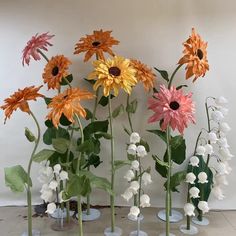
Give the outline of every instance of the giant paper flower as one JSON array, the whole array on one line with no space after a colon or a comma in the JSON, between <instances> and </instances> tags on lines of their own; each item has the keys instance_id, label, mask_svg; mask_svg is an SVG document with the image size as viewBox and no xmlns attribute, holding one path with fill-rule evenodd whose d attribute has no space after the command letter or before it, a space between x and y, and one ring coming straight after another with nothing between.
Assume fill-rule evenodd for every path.
<instances>
[{"instance_id":1,"label":"giant paper flower","mask_svg":"<svg viewBox=\"0 0 236 236\"><path fill-rule=\"evenodd\" d=\"M52 120L53 126L58 127L59 122L62 115L63 113L67 119L71 122L74 123L74 116L76 115L80 116L84 118L86 117L86 112L84 108L80 105L81 100L90 99L91 99L95 96L87 90L83 90L78 88L68 88L68 89L52 98L52 101L49 103L48 108L52 108L47 117L47 119Z\"/></svg>"},{"instance_id":2,"label":"giant paper flower","mask_svg":"<svg viewBox=\"0 0 236 236\"><path fill-rule=\"evenodd\" d=\"M22 111L25 112L30 113L30 109L29 106L28 101L33 100L37 101L36 100L37 97L44 97L42 94L38 93L38 92L42 86L37 87L33 86L29 87L25 87L24 89L18 89L18 91L14 93L8 98L7 97L4 101L5 103L4 105L0 107L1 109L5 110L5 123L7 118L10 119L11 116L13 112L17 110L18 108Z\"/></svg>"},{"instance_id":3,"label":"giant paper flower","mask_svg":"<svg viewBox=\"0 0 236 236\"><path fill-rule=\"evenodd\" d=\"M38 51L39 50L43 50L47 51L48 50L47 47L53 45L48 41L55 35L49 35L48 32L39 35L37 34L30 39L27 43L27 44L23 50L23 56L22 63L24 67L25 62L28 66L31 58L32 57L36 61L41 59L40 54Z\"/></svg>"},{"instance_id":4,"label":"giant paper flower","mask_svg":"<svg viewBox=\"0 0 236 236\"><path fill-rule=\"evenodd\" d=\"M135 68L136 72L136 77L138 81L142 82L144 87L146 91L150 91L154 86L154 81L155 83L156 76L153 72L151 68L148 68L148 66L137 60L132 59L131 62L132 66Z\"/></svg>"},{"instance_id":5,"label":"giant paper flower","mask_svg":"<svg viewBox=\"0 0 236 236\"><path fill-rule=\"evenodd\" d=\"M95 54L97 55L99 60L100 59L105 60L104 55L104 53L108 53L112 56L114 56L114 54L111 48L114 45L118 45L119 41L115 39L111 36L111 31L105 31L102 30L98 31L94 31L92 35L86 35L86 37L82 37L76 45L74 54L78 54L82 52L86 52L84 60L85 62L87 61Z\"/></svg>"},{"instance_id":6,"label":"giant paper flower","mask_svg":"<svg viewBox=\"0 0 236 236\"><path fill-rule=\"evenodd\" d=\"M150 98L148 102L148 108L152 110L155 114L150 117L148 121L149 123L164 120L161 124L161 129L165 131L168 125L174 130L177 129L182 135L184 130L188 125L189 122L195 123L194 113L195 111L195 106L191 99L192 95L191 93L184 96L182 89L177 90L173 85L169 90L164 85L160 85L160 93L154 93L154 98Z\"/></svg>"},{"instance_id":7,"label":"giant paper flower","mask_svg":"<svg viewBox=\"0 0 236 236\"><path fill-rule=\"evenodd\" d=\"M194 76L194 81L199 77L203 77L205 74L208 69L209 71L209 66L207 58L207 42L205 42L201 39L200 35L196 33L194 27L192 30L192 34L187 41L183 43L184 47L184 52L183 50L184 56L179 60L178 64L186 64L186 79L188 79L193 76Z\"/></svg>"},{"instance_id":8,"label":"giant paper flower","mask_svg":"<svg viewBox=\"0 0 236 236\"><path fill-rule=\"evenodd\" d=\"M68 58L63 55L58 55L53 57L52 57L46 65L44 69L43 77L44 83L47 83L48 87L48 89L56 89L60 88L60 83L62 80L64 76L65 78L68 74L68 68L71 63L71 62Z\"/></svg>"},{"instance_id":9,"label":"giant paper flower","mask_svg":"<svg viewBox=\"0 0 236 236\"><path fill-rule=\"evenodd\" d=\"M93 63L95 70L89 75L89 79L93 79L98 78L95 84L94 85L94 90L97 90L98 87L102 85L103 89L104 96L108 96L110 94L111 90L114 90L114 95L117 96L119 92L120 89L124 89L128 94L130 94L133 86L137 83L137 81L135 77L136 71L131 65L130 60L123 57L117 56L113 57L115 58L104 60L98 60Z\"/></svg>"}]
</instances>

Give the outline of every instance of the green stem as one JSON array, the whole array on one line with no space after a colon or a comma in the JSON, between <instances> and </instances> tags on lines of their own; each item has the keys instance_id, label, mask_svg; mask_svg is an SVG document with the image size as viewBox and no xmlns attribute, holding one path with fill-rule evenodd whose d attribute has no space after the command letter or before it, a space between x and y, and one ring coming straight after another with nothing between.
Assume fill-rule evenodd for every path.
<instances>
[{"instance_id":1,"label":"green stem","mask_svg":"<svg viewBox=\"0 0 236 236\"><path fill-rule=\"evenodd\" d=\"M112 117L111 100L110 95L108 99L109 105L109 121L110 125L111 141L111 190L114 192L115 173L114 166L114 139L113 132ZM115 199L114 195L110 195L111 214L111 232L114 232L115 228L115 208L114 203L115 205Z\"/></svg>"},{"instance_id":2,"label":"green stem","mask_svg":"<svg viewBox=\"0 0 236 236\"><path fill-rule=\"evenodd\" d=\"M79 232L79 236L83 236L83 232L82 217L82 212L81 201L81 197L79 194L77 197L77 202L78 216ZM77 121L80 129L81 135L81 144L85 143L84 142L84 138L83 127L79 117L76 114L75 116ZM79 175L80 169L80 164L82 153L83 152L80 152L78 158L76 173L78 175Z\"/></svg>"},{"instance_id":3,"label":"green stem","mask_svg":"<svg viewBox=\"0 0 236 236\"><path fill-rule=\"evenodd\" d=\"M181 68L182 64L178 65L174 72L172 74L168 84L168 89L170 89L173 81L174 77L179 69Z\"/></svg>"},{"instance_id":4,"label":"green stem","mask_svg":"<svg viewBox=\"0 0 236 236\"><path fill-rule=\"evenodd\" d=\"M188 190L187 199L187 203L190 203L191 199L190 200L190 195L189 191L191 186L192 185L188 184ZM190 221L191 217L187 215L187 230L190 230Z\"/></svg>"},{"instance_id":5,"label":"green stem","mask_svg":"<svg viewBox=\"0 0 236 236\"><path fill-rule=\"evenodd\" d=\"M132 133L133 131L132 121L131 118L130 113L131 112L127 111L128 119L131 131ZM127 102L126 107L128 107L129 106L129 102L130 96L131 95L127 94Z\"/></svg>"},{"instance_id":6,"label":"green stem","mask_svg":"<svg viewBox=\"0 0 236 236\"><path fill-rule=\"evenodd\" d=\"M168 164L169 168L168 166L167 179L166 197L166 236L169 236L170 234L170 223L169 219L170 207L170 186L171 168L171 154L170 137L170 128L168 125L166 133L167 135L167 148Z\"/></svg>"},{"instance_id":7,"label":"green stem","mask_svg":"<svg viewBox=\"0 0 236 236\"><path fill-rule=\"evenodd\" d=\"M49 62L49 60L47 56L39 49L37 49L38 53L40 53L43 58L48 62Z\"/></svg>"},{"instance_id":8,"label":"green stem","mask_svg":"<svg viewBox=\"0 0 236 236\"><path fill-rule=\"evenodd\" d=\"M140 201L142 186L141 188L142 182L142 170L140 157L138 157L139 167L139 185L140 185L138 193L138 206L140 209Z\"/></svg>"},{"instance_id":9,"label":"green stem","mask_svg":"<svg viewBox=\"0 0 236 236\"><path fill-rule=\"evenodd\" d=\"M31 156L28 166L27 174L27 195L28 213L28 236L32 236L32 204L31 187L31 180L30 176L31 168L34 156L36 151L39 144L41 132L40 134L40 127L38 122L34 114L30 111L30 114L35 122L37 127L38 135L37 133L37 138L35 141L35 145L33 150Z\"/></svg>"},{"instance_id":10,"label":"green stem","mask_svg":"<svg viewBox=\"0 0 236 236\"><path fill-rule=\"evenodd\" d=\"M205 102L205 107L207 116L208 126L208 132L211 132L210 120L208 106L207 102ZM206 165L208 168L210 157L210 155L208 154ZM209 140L208 143L210 144Z\"/></svg>"}]
</instances>

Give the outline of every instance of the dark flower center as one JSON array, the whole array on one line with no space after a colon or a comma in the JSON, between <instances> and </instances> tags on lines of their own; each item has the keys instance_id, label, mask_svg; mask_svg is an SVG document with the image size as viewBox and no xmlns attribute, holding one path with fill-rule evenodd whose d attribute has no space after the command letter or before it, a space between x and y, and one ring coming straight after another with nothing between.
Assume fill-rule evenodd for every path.
<instances>
[{"instance_id":1,"label":"dark flower center","mask_svg":"<svg viewBox=\"0 0 236 236\"><path fill-rule=\"evenodd\" d=\"M172 101L169 105L172 110L177 110L180 106L180 104L178 102L174 101Z\"/></svg>"},{"instance_id":2,"label":"dark flower center","mask_svg":"<svg viewBox=\"0 0 236 236\"><path fill-rule=\"evenodd\" d=\"M65 99L69 96L67 95L66 95L62 98Z\"/></svg>"},{"instance_id":3,"label":"dark flower center","mask_svg":"<svg viewBox=\"0 0 236 236\"><path fill-rule=\"evenodd\" d=\"M197 55L200 60L203 59L204 54L203 53L201 49L197 49Z\"/></svg>"},{"instance_id":4,"label":"dark flower center","mask_svg":"<svg viewBox=\"0 0 236 236\"><path fill-rule=\"evenodd\" d=\"M52 70L52 75L54 76L58 75L59 71L59 70L58 66L55 66Z\"/></svg>"},{"instance_id":5,"label":"dark flower center","mask_svg":"<svg viewBox=\"0 0 236 236\"><path fill-rule=\"evenodd\" d=\"M91 44L95 47L96 47L100 45L101 43L99 41L95 41Z\"/></svg>"},{"instance_id":6,"label":"dark flower center","mask_svg":"<svg viewBox=\"0 0 236 236\"><path fill-rule=\"evenodd\" d=\"M110 67L109 70L108 69L110 75L115 76L119 76L121 74L121 70L117 67Z\"/></svg>"}]
</instances>

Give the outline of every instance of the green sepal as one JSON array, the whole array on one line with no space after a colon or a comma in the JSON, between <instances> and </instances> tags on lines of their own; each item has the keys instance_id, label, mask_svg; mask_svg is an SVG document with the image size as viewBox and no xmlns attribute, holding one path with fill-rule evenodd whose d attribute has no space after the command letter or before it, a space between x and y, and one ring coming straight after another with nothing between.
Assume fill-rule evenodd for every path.
<instances>
[{"instance_id":1,"label":"green sepal","mask_svg":"<svg viewBox=\"0 0 236 236\"><path fill-rule=\"evenodd\" d=\"M135 113L137 109L138 103L137 99L134 100L130 103L128 104L126 108L126 112L131 113Z\"/></svg>"},{"instance_id":2,"label":"green sepal","mask_svg":"<svg viewBox=\"0 0 236 236\"><path fill-rule=\"evenodd\" d=\"M114 109L112 113L112 117L115 118L124 113L124 108L123 104L120 104L119 106Z\"/></svg>"},{"instance_id":3,"label":"green sepal","mask_svg":"<svg viewBox=\"0 0 236 236\"><path fill-rule=\"evenodd\" d=\"M33 142L37 139L36 138L32 132L26 127L25 128L25 135L29 142Z\"/></svg>"}]
</instances>

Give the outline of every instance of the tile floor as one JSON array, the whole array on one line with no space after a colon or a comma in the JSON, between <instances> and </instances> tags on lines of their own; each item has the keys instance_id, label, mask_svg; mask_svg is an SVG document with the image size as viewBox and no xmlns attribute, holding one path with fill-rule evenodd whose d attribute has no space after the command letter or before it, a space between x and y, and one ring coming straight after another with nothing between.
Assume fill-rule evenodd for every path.
<instances>
[{"instance_id":1,"label":"tile floor","mask_svg":"<svg viewBox=\"0 0 236 236\"><path fill-rule=\"evenodd\" d=\"M212 211L206 216L210 221L210 225L198 227L200 236L236 236L236 211ZM27 223L27 208L23 207L0 207L0 236L19 236L25 230ZM155 208L145 208L143 211L145 218L141 225L142 229L147 232L149 236L158 236L164 229L165 225L154 216L158 210ZM54 221L50 218L46 217L37 217L33 219L33 225L40 230L42 236L78 236L76 223L70 231L62 232L53 231L50 227ZM84 236L103 236L103 229L110 224L110 212L108 208L103 208L101 218L95 222L88 222L84 223ZM116 208L117 218L117 225L123 229L123 236L128 236L130 231L135 230L136 225L134 222L127 220L128 208ZM171 225L171 232L177 236L184 235L177 230L181 224L185 221Z\"/></svg>"}]
</instances>

